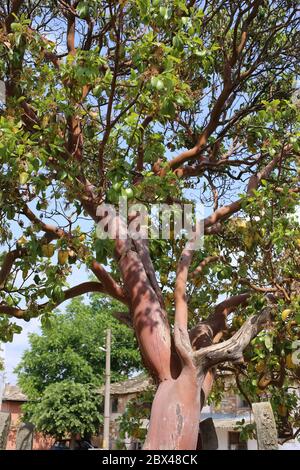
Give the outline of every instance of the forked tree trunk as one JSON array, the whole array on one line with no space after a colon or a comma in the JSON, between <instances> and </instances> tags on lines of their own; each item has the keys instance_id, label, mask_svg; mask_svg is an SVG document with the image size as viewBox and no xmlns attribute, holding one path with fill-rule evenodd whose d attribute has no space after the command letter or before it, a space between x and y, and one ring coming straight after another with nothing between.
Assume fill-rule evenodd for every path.
<instances>
[{"instance_id":1,"label":"forked tree trunk","mask_svg":"<svg viewBox=\"0 0 300 470\"><path fill-rule=\"evenodd\" d=\"M146 449L196 449L199 428L201 381L198 376L198 371L196 367L185 366L182 362L171 337L167 316L162 304L162 299L157 291L157 287L149 277L149 271L145 266L149 261L145 260L132 248L122 246L118 254L119 258L119 264L130 301L133 324L144 362L149 371L158 383L158 388L153 402L148 433L144 447Z\"/></svg>"},{"instance_id":2,"label":"forked tree trunk","mask_svg":"<svg viewBox=\"0 0 300 470\"><path fill-rule=\"evenodd\" d=\"M231 339L219 344L212 344L220 340L224 328L226 315L249 298L247 294L235 296L216 307L215 312L202 324L189 334L187 330L187 302L185 293L187 276L191 258L191 252L185 249L180 259L175 288L175 311L174 332L171 332L161 293L155 277L155 272L150 257L147 244L144 240L116 239L116 254L126 290L134 329L145 365L158 384L158 388L152 406L148 433L143 449L152 450L168 449L173 450L195 450L197 446L201 407L203 403L203 396L207 396L211 388L214 376L211 369L222 361L241 361L243 350L265 322L267 317L265 313L248 319L239 331ZM122 224L120 220L116 218L116 224Z\"/></svg>"}]
</instances>

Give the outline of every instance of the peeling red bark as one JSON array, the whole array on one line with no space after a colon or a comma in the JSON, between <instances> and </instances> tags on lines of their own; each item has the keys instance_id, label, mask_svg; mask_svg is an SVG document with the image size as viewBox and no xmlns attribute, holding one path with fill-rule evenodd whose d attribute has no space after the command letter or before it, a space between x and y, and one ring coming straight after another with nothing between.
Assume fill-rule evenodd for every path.
<instances>
[{"instance_id":1,"label":"peeling red bark","mask_svg":"<svg viewBox=\"0 0 300 470\"><path fill-rule=\"evenodd\" d=\"M185 294L185 288L191 252L184 252L179 263L175 292L175 301L176 305L174 329L174 337L171 333L167 315L163 307L163 303L157 283L153 283L154 269L148 258L146 244L141 257L140 245L132 240L124 240L118 239L116 243L116 254L126 290L133 325L145 365L157 382L158 388L152 406L149 428L144 448L148 450L152 449L195 450L197 446L201 409L211 389L214 378L214 371L202 369L193 362L193 351L212 344L216 340L220 339L219 333L224 329L226 315L235 308L247 300L248 295L237 296L217 306L215 311L201 327L195 328L189 337L187 329L187 306Z\"/></svg>"},{"instance_id":2,"label":"peeling red bark","mask_svg":"<svg viewBox=\"0 0 300 470\"><path fill-rule=\"evenodd\" d=\"M136 252L130 249L123 254L122 252L119 264L130 301L134 329L139 343L142 356L146 366L150 371L160 382L172 378L171 371L171 340L170 329L166 313L162 308L159 301L149 280L142 262Z\"/></svg>"},{"instance_id":3,"label":"peeling red bark","mask_svg":"<svg viewBox=\"0 0 300 470\"><path fill-rule=\"evenodd\" d=\"M144 449L150 450L152 449L163 450L167 449L172 450L192 450L196 449L198 437L200 417L200 396L201 384L198 378L196 369L192 371L184 368L179 376L176 380L168 380L161 382L156 393L152 406L150 421L147 437L144 445Z\"/></svg>"}]
</instances>

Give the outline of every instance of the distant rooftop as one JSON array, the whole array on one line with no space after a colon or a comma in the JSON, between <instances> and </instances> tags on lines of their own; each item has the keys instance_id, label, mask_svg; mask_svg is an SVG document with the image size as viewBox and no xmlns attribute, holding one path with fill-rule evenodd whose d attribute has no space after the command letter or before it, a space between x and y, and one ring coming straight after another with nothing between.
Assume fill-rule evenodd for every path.
<instances>
[{"instance_id":1,"label":"distant rooftop","mask_svg":"<svg viewBox=\"0 0 300 470\"><path fill-rule=\"evenodd\" d=\"M124 395L136 393L140 393L144 391L153 385L153 381L145 374L141 374L137 376L124 381L111 384L111 395ZM3 401L14 401L25 402L27 401L27 397L21 390L17 385L6 384L4 389L3 396ZM104 394L104 386L99 389L100 394Z\"/></svg>"},{"instance_id":2,"label":"distant rooftop","mask_svg":"<svg viewBox=\"0 0 300 470\"><path fill-rule=\"evenodd\" d=\"M111 384L111 388L110 393L112 395L121 395L137 393L143 392L153 385L153 382L151 378L145 374L141 374L137 376L124 381L119 382ZM100 388L100 393L104 393L104 386Z\"/></svg>"},{"instance_id":3,"label":"distant rooftop","mask_svg":"<svg viewBox=\"0 0 300 470\"><path fill-rule=\"evenodd\" d=\"M19 387L20 386L14 385L6 384L4 388L3 396L2 400L5 401L13 401L26 402L27 400L27 396L23 393Z\"/></svg>"}]
</instances>

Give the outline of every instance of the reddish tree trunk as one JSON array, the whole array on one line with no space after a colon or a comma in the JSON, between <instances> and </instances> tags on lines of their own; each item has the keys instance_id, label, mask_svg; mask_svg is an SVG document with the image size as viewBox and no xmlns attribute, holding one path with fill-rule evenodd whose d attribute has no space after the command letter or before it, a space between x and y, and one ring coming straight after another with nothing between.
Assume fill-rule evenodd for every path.
<instances>
[{"instance_id":1,"label":"reddish tree trunk","mask_svg":"<svg viewBox=\"0 0 300 470\"><path fill-rule=\"evenodd\" d=\"M144 445L144 449L151 449L192 450L196 449L199 429L200 411L200 388L196 373L188 370L183 370L177 379L167 380L161 383L158 388L152 406L149 428L146 440Z\"/></svg>"},{"instance_id":2,"label":"reddish tree trunk","mask_svg":"<svg viewBox=\"0 0 300 470\"><path fill-rule=\"evenodd\" d=\"M210 361L206 362L193 353L206 348L220 340L225 324L226 315L237 306L247 301L248 295L244 294L232 298L217 306L214 313L205 322L188 334L187 327L188 310L185 289L187 276L192 253L186 249L180 259L175 288L175 308L174 336L171 332L161 293L155 279L155 273L146 244L142 241L120 240L116 240L116 254L124 282L131 312L133 326L137 337L144 362L149 371L158 383L158 388L152 406L148 432L144 447L148 450L168 449L173 450L195 450L197 446L201 408L210 391L214 378L213 366L218 362ZM235 359L240 357L240 350L237 355L233 346L228 351ZM230 358L225 351L225 359Z\"/></svg>"},{"instance_id":3,"label":"reddish tree trunk","mask_svg":"<svg viewBox=\"0 0 300 470\"><path fill-rule=\"evenodd\" d=\"M140 346L140 350L145 364L149 371L159 384L152 406L149 428L144 449L196 449L199 429L201 382L196 368L182 364L174 346L174 342L171 336L167 316L141 259L135 251L121 243L117 247L117 253L119 257L119 264L130 301L131 310L134 328Z\"/></svg>"}]
</instances>

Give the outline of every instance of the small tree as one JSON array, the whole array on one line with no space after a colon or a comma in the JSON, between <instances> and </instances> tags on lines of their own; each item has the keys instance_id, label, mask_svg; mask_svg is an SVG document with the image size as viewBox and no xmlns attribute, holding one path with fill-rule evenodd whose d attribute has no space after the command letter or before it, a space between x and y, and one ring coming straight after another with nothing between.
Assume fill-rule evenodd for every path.
<instances>
[{"instance_id":1,"label":"small tree","mask_svg":"<svg viewBox=\"0 0 300 470\"><path fill-rule=\"evenodd\" d=\"M89 303L85 303L80 299L75 299L68 305L66 313L62 314L58 312L52 314L47 323L42 325L42 334L29 334L30 349L24 352L21 360L16 369L19 383L25 393L31 398L40 396L50 384L62 381L72 381L78 383L93 383L99 386L103 383L105 375L105 330L110 327L112 331L111 366L112 382L128 378L129 373L141 368L141 360L132 330L125 325L119 323L110 313L121 308L117 301L109 301L96 295L92 297Z\"/></svg>"},{"instance_id":2,"label":"small tree","mask_svg":"<svg viewBox=\"0 0 300 470\"><path fill-rule=\"evenodd\" d=\"M26 403L23 407L25 414L25 419L29 419L35 426L36 430L46 434L51 435L59 439L71 437L71 447L73 447L76 433L82 436L95 434L99 432L99 428L103 420L102 407L102 396L96 391L94 384L81 384L66 380L47 386L41 398L38 400Z\"/></svg>"},{"instance_id":3,"label":"small tree","mask_svg":"<svg viewBox=\"0 0 300 470\"><path fill-rule=\"evenodd\" d=\"M85 303L80 299L75 299L68 305L66 313L62 314L58 312L52 314L42 326L42 335L30 334L30 349L24 352L22 359L16 370L21 388L27 394L29 401L23 408L26 418L34 424L38 430L60 437L67 433L73 434L77 432L83 434L99 430L102 397L94 391L103 384L105 375L105 328L111 328L112 332L111 365L111 373L112 381L121 380L127 378L129 373L141 367L140 356L132 330L125 325L118 322L111 313L116 311L121 312L122 308L117 301L109 301L98 295L93 295L89 303Z\"/></svg>"}]
</instances>

